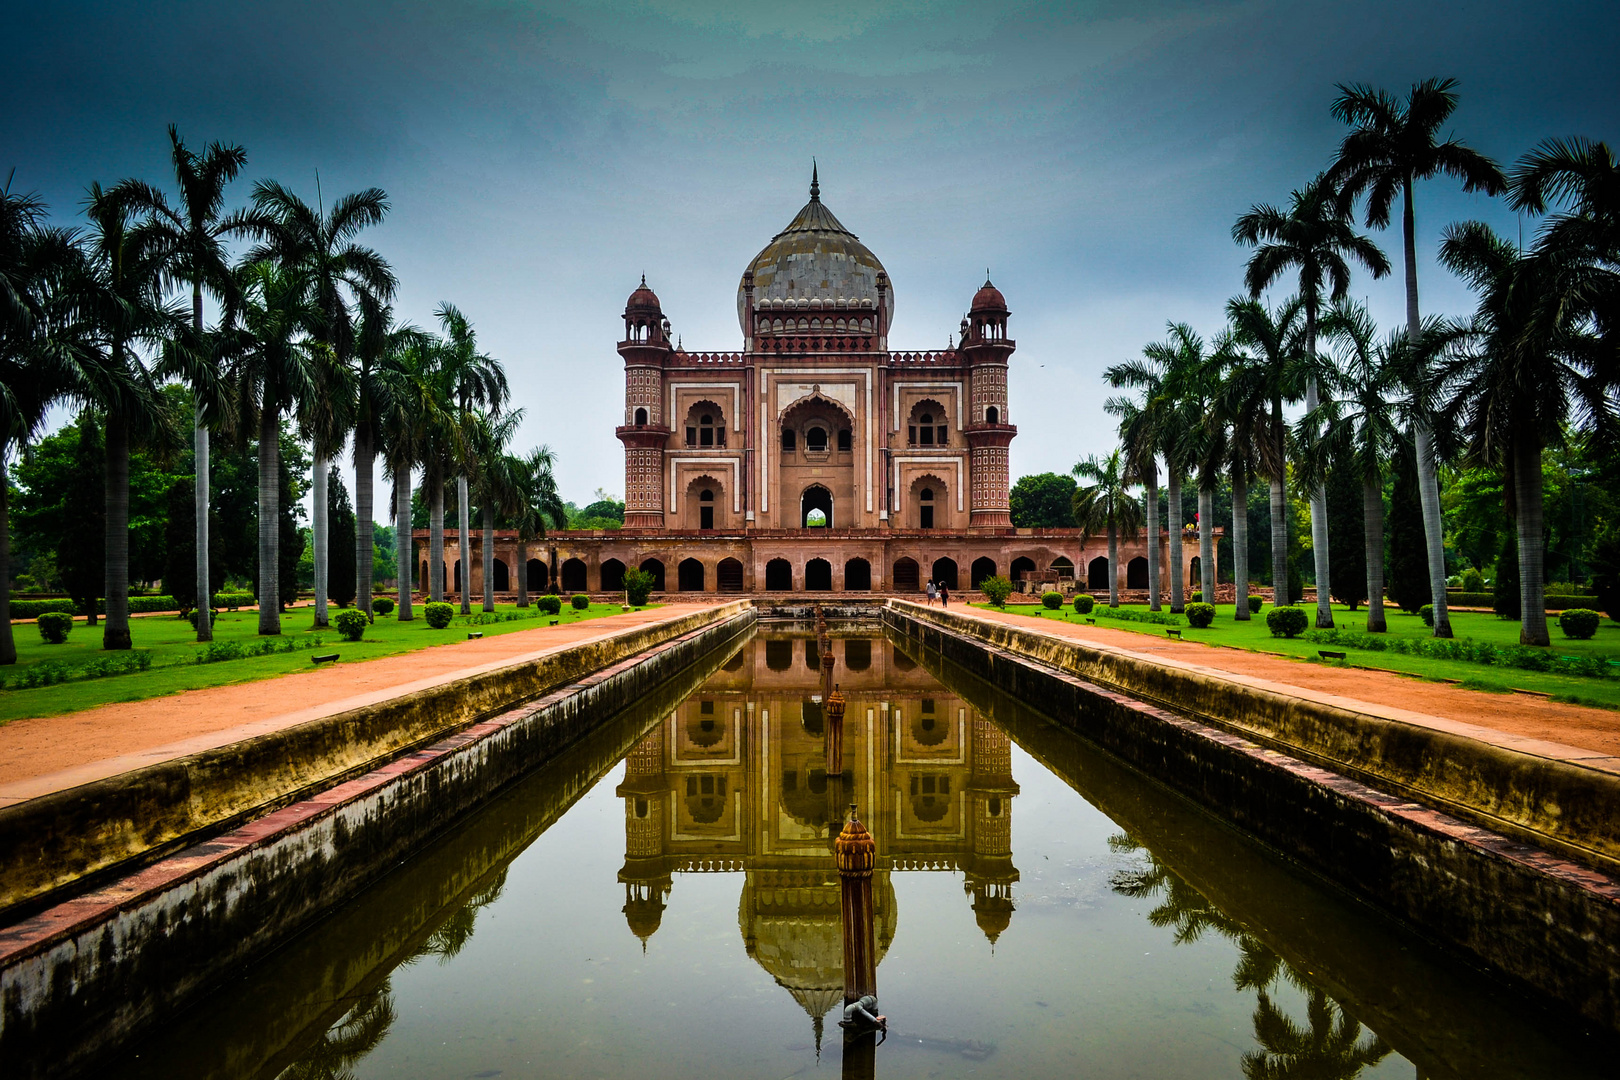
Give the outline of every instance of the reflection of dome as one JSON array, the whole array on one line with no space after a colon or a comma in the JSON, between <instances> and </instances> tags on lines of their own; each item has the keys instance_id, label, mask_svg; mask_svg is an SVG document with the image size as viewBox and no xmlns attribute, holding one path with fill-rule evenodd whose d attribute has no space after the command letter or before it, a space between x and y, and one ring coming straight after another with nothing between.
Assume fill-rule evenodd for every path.
<instances>
[{"instance_id":1,"label":"reflection of dome","mask_svg":"<svg viewBox=\"0 0 1620 1080\"><path fill-rule=\"evenodd\" d=\"M749 871L740 902L739 925L748 955L787 990L812 1019L818 1019L843 1002L842 936L839 881L830 859L824 871ZM888 872L874 874L873 889L876 957L880 963L893 939L896 921L894 893Z\"/></svg>"},{"instance_id":2,"label":"reflection of dome","mask_svg":"<svg viewBox=\"0 0 1620 1080\"><path fill-rule=\"evenodd\" d=\"M1015 909L1011 897L977 896L972 906L975 914L975 921L993 946L1001 933L1008 928Z\"/></svg>"},{"instance_id":3,"label":"reflection of dome","mask_svg":"<svg viewBox=\"0 0 1620 1080\"><path fill-rule=\"evenodd\" d=\"M642 942L644 951L648 940L660 927L662 915L667 906L666 899L672 889L672 881L667 873L660 870L655 871L659 875L649 880L640 880L627 877L625 872L621 870L620 879L626 886L626 902L622 910L629 928Z\"/></svg>"},{"instance_id":4,"label":"reflection of dome","mask_svg":"<svg viewBox=\"0 0 1620 1080\"><path fill-rule=\"evenodd\" d=\"M774 301L803 307L806 313L832 308L874 312L878 298L877 276L885 271L881 263L820 201L818 180L813 177L809 201L792 220L752 261L748 268L754 274L755 302ZM749 331L744 290L739 285L738 302L739 320L745 336ZM887 292L886 317L892 321L893 290Z\"/></svg>"},{"instance_id":5,"label":"reflection of dome","mask_svg":"<svg viewBox=\"0 0 1620 1080\"><path fill-rule=\"evenodd\" d=\"M920 713L911 726L912 737L918 744L930 747L937 746L945 740L949 733L947 725L943 723L932 713Z\"/></svg>"},{"instance_id":6,"label":"reflection of dome","mask_svg":"<svg viewBox=\"0 0 1620 1080\"><path fill-rule=\"evenodd\" d=\"M707 749L719 743L724 737L724 722L713 715L700 715L692 716L688 721L686 733L688 741L695 746Z\"/></svg>"}]
</instances>

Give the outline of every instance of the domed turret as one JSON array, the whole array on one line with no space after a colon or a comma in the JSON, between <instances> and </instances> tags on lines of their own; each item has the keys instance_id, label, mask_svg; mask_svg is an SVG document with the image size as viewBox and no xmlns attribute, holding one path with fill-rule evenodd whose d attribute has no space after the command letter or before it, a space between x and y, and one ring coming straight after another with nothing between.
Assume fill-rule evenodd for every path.
<instances>
[{"instance_id":1,"label":"domed turret","mask_svg":"<svg viewBox=\"0 0 1620 1080\"><path fill-rule=\"evenodd\" d=\"M749 331L746 273L752 272L754 303L775 312L790 310L852 312L857 319L874 317L881 302L884 325L892 322L893 296L881 261L821 203L817 170L813 170L809 201L792 220L748 265L737 298L739 323L746 337Z\"/></svg>"},{"instance_id":2,"label":"domed turret","mask_svg":"<svg viewBox=\"0 0 1620 1080\"><path fill-rule=\"evenodd\" d=\"M632 313L645 314L661 314L661 306L658 297L648 286L644 274L639 285L629 296L626 307L626 316Z\"/></svg>"},{"instance_id":3,"label":"domed turret","mask_svg":"<svg viewBox=\"0 0 1620 1080\"><path fill-rule=\"evenodd\" d=\"M975 293L970 306L970 313L997 313L1006 314L1008 310L1004 296L991 282L987 276L986 283Z\"/></svg>"}]
</instances>

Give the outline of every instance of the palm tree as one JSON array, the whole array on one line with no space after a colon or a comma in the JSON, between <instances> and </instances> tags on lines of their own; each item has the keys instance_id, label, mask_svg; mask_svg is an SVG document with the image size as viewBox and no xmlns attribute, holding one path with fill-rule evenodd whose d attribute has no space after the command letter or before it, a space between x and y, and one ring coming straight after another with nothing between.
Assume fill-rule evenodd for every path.
<instances>
[{"instance_id":1,"label":"palm tree","mask_svg":"<svg viewBox=\"0 0 1620 1080\"><path fill-rule=\"evenodd\" d=\"M527 580L528 542L545 536L547 524L557 528L565 528L567 524L567 510L557 490L554 473L554 456L549 446L541 445L522 458L508 457L508 468L511 479L510 488L517 496L506 512L516 525L518 575L517 602L520 609L528 606Z\"/></svg>"},{"instance_id":2,"label":"palm tree","mask_svg":"<svg viewBox=\"0 0 1620 1080\"><path fill-rule=\"evenodd\" d=\"M1363 305L1345 302L1335 305L1322 323L1323 334L1332 342L1337 363L1332 385L1335 397L1306 415L1301 422L1302 468L1319 481L1328 467L1352 469L1362 482L1368 605L1366 628L1370 634L1388 631L1384 603L1384 495L1385 463L1392 459L1402 441L1401 374L1412 363L1408 354L1412 347L1403 328L1392 332L1382 343L1377 340L1377 328ZM1422 340L1431 347L1446 340L1440 321L1431 319Z\"/></svg>"},{"instance_id":3,"label":"palm tree","mask_svg":"<svg viewBox=\"0 0 1620 1080\"><path fill-rule=\"evenodd\" d=\"M212 589L209 577L209 429L224 418L219 414L218 371L205 343L203 323L203 298L205 290L222 300L229 298L233 280L226 240L251 230L252 218L240 213L224 215L224 188L246 165L246 151L236 144L210 143L200 155L186 148L173 124L167 129L171 140L171 158L180 198L172 208L162 192L139 181L125 181L121 186L133 207L150 215L148 226L160 237L167 256L167 274L171 281L191 287L192 345L181 373L192 386L194 394L194 462L195 482L196 586L199 608L209 609ZM197 641L212 641L212 631L208 618L198 618Z\"/></svg>"},{"instance_id":4,"label":"palm tree","mask_svg":"<svg viewBox=\"0 0 1620 1080\"><path fill-rule=\"evenodd\" d=\"M1571 288L1570 267L1549 251L1522 252L1481 223L1469 222L1447 228L1441 248L1441 261L1476 289L1479 306L1465 330L1454 371L1455 388L1445 413L1467 437L1466 457L1474 464L1502 468L1509 505L1517 524L1522 644L1549 645L1545 609L1542 457L1545 447L1565 443L1568 422L1576 418L1594 437L1610 444L1620 432L1620 413L1613 396L1620 379L1620 357L1598 340L1593 323L1568 295L1591 295L1591 288Z\"/></svg>"},{"instance_id":5,"label":"palm tree","mask_svg":"<svg viewBox=\"0 0 1620 1080\"><path fill-rule=\"evenodd\" d=\"M1074 466L1073 473L1079 479L1092 481L1091 485L1078 488L1073 497L1073 513L1085 539L1101 531L1106 531L1109 555L1109 607L1118 608L1118 534L1121 529L1133 531L1142 526L1142 509L1139 501L1129 494L1130 481L1122 450L1117 449L1101 460L1094 455Z\"/></svg>"},{"instance_id":6,"label":"palm tree","mask_svg":"<svg viewBox=\"0 0 1620 1080\"><path fill-rule=\"evenodd\" d=\"M92 183L85 205L91 225L84 237L86 253L75 288L79 316L73 336L74 346L82 350L88 381L83 390L85 402L105 413L105 583L104 650L132 649L129 619L129 471L131 439L144 443L166 435L170 420L165 401L136 350L140 345L157 346L184 325L185 312L162 302L163 252L153 235L134 226L132 208L119 190L107 191Z\"/></svg>"},{"instance_id":7,"label":"palm tree","mask_svg":"<svg viewBox=\"0 0 1620 1080\"><path fill-rule=\"evenodd\" d=\"M297 267L284 267L267 260L247 261L236 273L239 300L229 308L223 335L237 397L245 413L256 412L258 423L259 496L258 503L259 634L280 635L279 555L280 501L279 440L283 410L295 409L319 390L321 352L330 350L312 340L312 333L322 325L322 313L310 301L310 284Z\"/></svg>"},{"instance_id":8,"label":"palm tree","mask_svg":"<svg viewBox=\"0 0 1620 1080\"><path fill-rule=\"evenodd\" d=\"M413 467L430 464L430 433L446 425L436 380L438 340L414 327L402 327L392 333L378 368L378 392L372 400L377 407L376 424L386 475L393 480L398 571L398 620L412 620L412 583L415 577L414 550L412 541L411 486ZM442 532L434 564L442 569ZM436 568L430 590L437 587L441 571Z\"/></svg>"},{"instance_id":9,"label":"palm tree","mask_svg":"<svg viewBox=\"0 0 1620 1080\"><path fill-rule=\"evenodd\" d=\"M1250 477L1258 474L1264 428L1264 415L1242 408L1235 408L1229 393L1231 371L1246 369L1252 361L1227 332L1219 338L1210 361L1211 379L1215 386L1209 420L1214 467L1227 469L1230 475L1233 520L1231 535L1235 607L1234 619L1249 622L1251 614L1247 600L1250 582L1248 555L1248 486Z\"/></svg>"},{"instance_id":10,"label":"palm tree","mask_svg":"<svg viewBox=\"0 0 1620 1080\"><path fill-rule=\"evenodd\" d=\"M1119 434L1126 456L1126 467L1144 488L1146 508L1145 512L1149 578L1148 585L1150 610L1158 611L1161 607L1159 595L1158 510L1158 491L1156 450L1159 439L1153 423L1155 416L1141 404L1128 398L1114 397L1105 402L1105 411L1120 418Z\"/></svg>"},{"instance_id":11,"label":"palm tree","mask_svg":"<svg viewBox=\"0 0 1620 1080\"><path fill-rule=\"evenodd\" d=\"M338 198L329 214L320 199L315 208L275 181L259 181L253 189L254 204L260 216L261 242L253 254L299 268L312 292L310 301L321 317L315 338L330 348L340 366L350 366L357 354L356 308L376 314L393 295L398 283L387 262L375 251L358 243L355 238L365 228L381 224L389 209L386 193L375 187ZM355 433L355 477L357 570L365 582L359 593L366 612L370 615L370 572L374 522L374 434L369 423ZM323 625L325 604L327 509L323 491L315 492L313 529L316 539L317 625ZM318 486L323 489L327 462L338 446L316 442L314 467ZM356 413L370 413L369 403L358 403ZM368 381L361 381L359 389L370 389Z\"/></svg>"},{"instance_id":12,"label":"palm tree","mask_svg":"<svg viewBox=\"0 0 1620 1080\"><path fill-rule=\"evenodd\" d=\"M1298 271L1298 294L1304 302L1305 350L1312 356L1316 355L1318 315L1325 287L1332 302L1342 301L1348 294L1351 261L1359 262L1376 279L1389 274L1389 261L1371 240L1355 232L1350 212L1323 173L1302 190L1293 191L1287 212L1265 204L1255 205L1235 223L1232 232L1235 242L1257 248L1246 267L1245 284L1254 300L1288 271ZM1330 597L1330 571L1325 487L1315 485L1310 494L1313 547L1317 585L1317 628L1333 627ZM1318 381L1312 377L1306 384L1305 402L1307 411L1315 409L1319 402Z\"/></svg>"},{"instance_id":13,"label":"palm tree","mask_svg":"<svg viewBox=\"0 0 1620 1080\"><path fill-rule=\"evenodd\" d=\"M445 336L443 368L463 425L469 425L472 408L481 407L497 415L508 400L509 390L504 370L499 361L478 351L476 335L469 319L453 304L444 301L436 312ZM470 537L468 468L458 468L457 473L459 535L462 569L460 604L462 614L470 614ZM442 494L438 512L442 521Z\"/></svg>"},{"instance_id":14,"label":"palm tree","mask_svg":"<svg viewBox=\"0 0 1620 1080\"><path fill-rule=\"evenodd\" d=\"M313 351L315 391L296 404L300 426L313 445L312 487L313 515L312 525L314 586L313 628L322 629L329 627L330 542L329 537L329 477L331 460L340 450L352 426L357 392L356 370L339 360L329 345Z\"/></svg>"},{"instance_id":15,"label":"palm tree","mask_svg":"<svg viewBox=\"0 0 1620 1080\"><path fill-rule=\"evenodd\" d=\"M519 409L497 416L481 412L474 412L473 442L471 464L472 495L480 505L483 524L482 557L483 611L494 612L494 553L496 517L501 510L515 501L517 494L511 485L512 476L508 469L506 449L523 418L523 410ZM463 565L464 575L468 575L471 559L464 556Z\"/></svg>"},{"instance_id":16,"label":"palm tree","mask_svg":"<svg viewBox=\"0 0 1620 1080\"><path fill-rule=\"evenodd\" d=\"M1301 399L1310 366L1301 346L1303 302L1294 297L1273 310L1247 298L1232 298L1227 307L1232 343L1242 348L1246 363L1231 370L1225 392L1227 413L1242 412L1261 418L1262 432L1257 444L1259 472L1269 481L1270 493L1274 604L1281 607L1290 601L1288 582L1287 503L1288 425L1283 413L1284 406Z\"/></svg>"},{"instance_id":17,"label":"palm tree","mask_svg":"<svg viewBox=\"0 0 1620 1080\"><path fill-rule=\"evenodd\" d=\"M10 567L9 496L8 464L12 453L35 437L51 404L83 387L85 379L79 351L63 340L75 308L72 283L81 259L72 231L44 226L45 206L36 196L13 193L8 186L0 192L0 568ZM17 655L10 617L10 572L0 573L0 664L16 664Z\"/></svg>"},{"instance_id":18,"label":"palm tree","mask_svg":"<svg viewBox=\"0 0 1620 1080\"><path fill-rule=\"evenodd\" d=\"M1189 383L1197 379L1206 361L1202 339L1186 324L1168 323L1168 339L1144 346L1142 358L1111 367L1104 373L1111 386L1132 388L1142 391L1142 408L1153 414L1159 454L1165 461L1168 508L1169 558L1171 611L1178 614L1183 610L1181 482L1194 458L1192 432L1199 419L1184 390ZM1156 561L1156 551L1149 570Z\"/></svg>"},{"instance_id":19,"label":"palm tree","mask_svg":"<svg viewBox=\"0 0 1620 1080\"><path fill-rule=\"evenodd\" d=\"M1461 181L1465 192L1503 193L1507 185L1496 163L1453 138L1437 143L1437 134L1457 107L1456 79L1430 79L1414 85L1404 102L1384 91L1361 85L1339 85L1340 95L1331 106L1334 116L1351 127L1327 176L1340 189L1340 199L1348 206L1366 195L1366 225L1382 229L1389 226L1395 198L1401 197L1408 341L1419 343L1423 327L1419 309L1415 241L1414 187L1417 181L1445 175ZM1413 430L1426 541L1436 637L1453 637L1446 606L1443 526L1433 430L1420 418Z\"/></svg>"}]
</instances>

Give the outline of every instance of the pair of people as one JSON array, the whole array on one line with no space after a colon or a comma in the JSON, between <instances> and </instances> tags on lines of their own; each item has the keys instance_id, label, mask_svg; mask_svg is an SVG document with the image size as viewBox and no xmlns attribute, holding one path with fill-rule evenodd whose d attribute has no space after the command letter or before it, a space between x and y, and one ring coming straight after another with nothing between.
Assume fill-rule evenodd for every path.
<instances>
[{"instance_id":1,"label":"pair of people","mask_svg":"<svg viewBox=\"0 0 1620 1080\"><path fill-rule=\"evenodd\" d=\"M948 606L949 593L947 588L942 582L937 584L931 581L926 584L927 603L931 606L937 598L943 606Z\"/></svg>"}]
</instances>

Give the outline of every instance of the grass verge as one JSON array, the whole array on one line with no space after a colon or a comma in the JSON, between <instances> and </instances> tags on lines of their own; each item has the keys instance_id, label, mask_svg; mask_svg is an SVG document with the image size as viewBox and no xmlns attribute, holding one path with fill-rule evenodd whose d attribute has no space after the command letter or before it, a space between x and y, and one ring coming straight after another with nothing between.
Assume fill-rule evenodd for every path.
<instances>
[{"instance_id":1,"label":"grass verge","mask_svg":"<svg viewBox=\"0 0 1620 1080\"><path fill-rule=\"evenodd\" d=\"M102 630L77 619L66 643L46 645L32 624L15 624L18 665L0 671L10 688L0 690L0 724L20 718L68 713L110 703L138 701L191 689L254 681L312 669L313 652L340 654L340 664L395 655L466 640L469 631L492 637L548 625L554 619L561 625L620 614L620 604L594 604L580 612L565 603L559 616L543 616L533 607L521 610L510 604L497 605L497 622L477 611L471 616L456 616L444 631L429 628L418 609L415 620L401 623L395 616L378 617L359 642L345 641L335 629L313 630L313 609L295 608L282 617L282 636L259 638L257 612L222 612L215 620L213 655L271 647L277 652L206 662L210 647L197 644L191 624L178 618L150 617L130 620L135 649L128 653L102 651ZM115 663L145 669L87 678L73 677ZM17 683L54 675L67 676L54 684L20 688Z\"/></svg>"}]
</instances>

